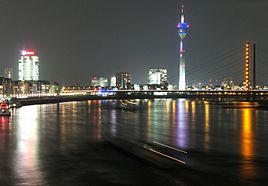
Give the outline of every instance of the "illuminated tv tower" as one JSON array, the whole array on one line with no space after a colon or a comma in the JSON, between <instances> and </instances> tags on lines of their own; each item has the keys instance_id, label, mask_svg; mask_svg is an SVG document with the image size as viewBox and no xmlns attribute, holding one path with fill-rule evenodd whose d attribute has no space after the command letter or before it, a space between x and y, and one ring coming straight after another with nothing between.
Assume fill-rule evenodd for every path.
<instances>
[{"instance_id":1,"label":"illuminated tv tower","mask_svg":"<svg viewBox=\"0 0 268 186\"><path fill-rule=\"evenodd\" d=\"M187 34L187 32L190 26L189 24L185 22L184 15L184 5L182 5L181 18L181 19L177 26L179 37L180 35L180 48L179 55L180 53L179 70L179 90L185 90L186 88L185 70L185 51L183 45L183 41Z\"/></svg>"}]
</instances>

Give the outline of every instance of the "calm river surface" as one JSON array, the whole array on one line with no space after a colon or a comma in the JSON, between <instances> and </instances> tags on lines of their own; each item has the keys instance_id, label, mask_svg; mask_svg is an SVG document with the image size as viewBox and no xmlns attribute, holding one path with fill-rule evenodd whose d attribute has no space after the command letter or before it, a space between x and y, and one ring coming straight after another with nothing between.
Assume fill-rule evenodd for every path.
<instances>
[{"instance_id":1,"label":"calm river surface","mask_svg":"<svg viewBox=\"0 0 268 186\"><path fill-rule=\"evenodd\" d=\"M268 111L254 108L230 108L223 104L203 101L180 99L174 100L170 99L158 100L136 100L137 105L134 109L126 110L120 108L120 101L113 100L74 102L55 104L26 106L12 110L12 117L0 117L0 185L141 185L145 184L156 185L204 185L211 179L213 183L227 183L255 185L265 185L268 181ZM153 154L161 156L166 155L175 159L174 163L178 168L182 166L193 171L180 178L176 176L177 169L172 174L168 174L160 168L144 162L128 153L123 152L110 143L111 138L120 138L135 144L146 144ZM182 152L176 152L169 147L179 148ZM194 182L189 181L192 175L198 180ZM248 103L237 103L236 106L244 106ZM199 178L198 174L205 175ZM176 160L184 162L180 164Z\"/></svg>"}]
</instances>

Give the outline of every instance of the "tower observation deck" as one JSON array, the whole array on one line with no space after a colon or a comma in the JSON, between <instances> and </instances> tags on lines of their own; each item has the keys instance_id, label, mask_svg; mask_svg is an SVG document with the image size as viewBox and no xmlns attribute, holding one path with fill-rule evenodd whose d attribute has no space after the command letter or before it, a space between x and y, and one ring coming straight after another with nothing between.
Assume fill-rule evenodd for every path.
<instances>
[{"instance_id":1,"label":"tower observation deck","mask_svg":"<svg viewBox=\"0 0 268 186\"><path fill-rule=\"evenodd\" d=\"M184 5L182 5L181 10L181 17L180 21L177 26L178 32L179 37L180 35L180 44L179 53L180 57L179 64L179 90L185 90L186 88L185 68L185 52L183 42L187 34L188 30L190 26L189 24L185 22L184 13Z\"/></svg>"}]
</instances>

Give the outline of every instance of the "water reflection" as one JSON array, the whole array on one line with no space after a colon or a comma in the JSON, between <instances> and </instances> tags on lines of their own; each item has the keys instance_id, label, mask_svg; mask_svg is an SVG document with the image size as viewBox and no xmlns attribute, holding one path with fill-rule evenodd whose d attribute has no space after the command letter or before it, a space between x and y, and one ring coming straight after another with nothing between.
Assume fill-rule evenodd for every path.
<instances>
[{"instance_id":1,"label":"water reflection","mask_svg":"<svg viewBox=\"0 0 268 186\"><path fill-rule=\"evenodd\" d=\"M224 161L220 162L226 166L229 162L233 163L230 167L240 171L235 176L245 178L255 176L259 166L264 166L256 163L257 156L267 157L268 153L265 142L268 136L267 121L267 111L257 110L248 108L238 109L230 109L216 108L209 104L203 102L181 99L176 100L145 100L138 103L142 109L136 112L131 112L123 111L115 107L117 101L94 101L56 104L39 106L29 106L18 109L13 113L11 118L2 117L0 120L0 137L1 143L0 150L1 154L0 158L10 157L11 167L10 173L19 183L16 185L46 185L46 179L49 174L56 179L54 167L59 166L58 160L60 159L67 168L64 170L69 170L69 167L73 168L74 161L72 158L79 156L79 165L88 165L88 160L87 155L95 154L98 144L89 143L89 141L102 142L105 135L120 135L126 138L124 139L139 140L150 142L154 140L173 146L179 147L188 151L190 155L196 153L197 155L205 153L210 155L210 152L216 152L223 156ZM202 161L208 161L208 164L216 164L213 160L206 157L201 157ZM84 155L84 149L91 148L92 152L88 152L80 161L80 155ZM70 171L64 176L70 176L68 173L81 174L86 175L77 171ZM50 168L46 168L48 162ZM85 174L92 173L91 170ZM235 156L240 153L242 156ZM100 150L100 154L104 151Z\"/></svg>"},{"instance_id":2,"label":"water reflection","mask_svg":"<svg viewBox=\"0 0 268 186\"><path fill-rule=\"evenodd\" d=\"M147 105L147 114L148 112L147 117L147 134L146 132L147 136L147 141L152 141L152 130L151 132L152 128L152 101L150 100L148 100Z\"/></svg>"},{"instance_id":3,"label":"water reflection","mask_svg":"<svg viewBox=\"0 0 268 186\"><path fill-rule=\"evenodd\" d=\"M0 116L0 154L5 152L11 139L10 133L8 132L10 132L9 117L10 116Z\"/></svg>"},{"instance_id":4,"label":"water reflection","mask_svg":"<svg viewBox=\"0 0 268 186\"><path fill-rule=\"evenodd\" d=\"M253 136L252 136L253 134L252 129L253 131L252 124L252 110L248 108L244 108L246 109L242 109L242 127L241 140L241 144L242 154L245 158L246 159L250 159L253 155Z\"/></svg>"},{"instance_id":5,"label":"water reflection","mask_svg":"<svg viewBox=\"0 0 268 186\"><path fill-rule=\"evenodd\" d=\"M205 125L204 140L205 141L204 144L205 150L207 153L209 149L210 137L209 133L210 131L210 107L208 103L206 101L205 103L205 123L204 121Z\"/></svg>"},{"instance_id":6,"label":"water reflection","mask_svg":"<svg viewBox=\"0 0 268 186\"><path fill-rule=\"evenodd\" d=\"M20 178L20 184L25 185L39 185L43 182L44 184L42 174L40 170L40 165L38 156L39 152L39 148L41 148L39 144L39 117L38 119L39 111L40 106L32 106L30 107L24 107L19 110L19 117L17 123L17 152L15 157L14 170L17 178Z\"/></svg>"},{"instance_id":7,"label":"water reflection","mask_svg":"<svg viewBox=\"0 0 268 186\"><path fill-rule=\"evenodd\" d=\"M191 101L191 117L192 115L191 119L192 129L195 129L195 123L196 119L195 116L196 118L195 112L196 114L196 102L195 101Z\"/></svg>"},{"instance_id":8,"label":"water reflection","mask_svg":"<svg viewBox=\"0 0 268 186\"><path fill-rule=\"evenodd\" d=\"M65 144L67 140L67 134L66 136L67 132L68 118L68 106L69 104L65 103L67 104L60 104L58 108L57 115L59 123L58 124L57 128L59 129L58 132L60 134L59 137L60 140L59 143ZM62 150L64 150L63 148Z\"/></svg>"},{"instance_id":9,"label":"water reflection","mask_svg":"<svg viewBox=\"0 0 268 186\"><path fill-rule=\"evenodd\" d=\"M0 116L0 128L3 129L8 129L9 127L9 116Z\"/></svg>"},{"instance_id":10,"label":"water reflection","mask_svg":"<svg viewBox=\"0 0 268 186\"><path fill-rule=\"evenodd\" d=\"M181 148L186 149L184 148L188 148L188 129L189 125L188 120L188 113L187 106L185 106L189 103L186 100L182 99L181 99L177 101L177 110L178 118L175 120L177 121L176 124L177 125L176 129L177 133L176 138L176 145Z\"/></svg>"},{"instance_id":11,"label":"water reflection","mask_svg":"<svg viewBox=\"0 0 268 186\"><path fill-rule=\"evenodd\" d=\"M165 113L166 126L165 127L170 130L169 127L170 129L170 120L171 110L170 112L171 106L171 101L170 100L166 100L166 115Z\"/></svg>"},{"instance_id":12,"label":"water reflection","mask_svg":"<svg viewBox=\"0 0 268 186\"><path fill-rule=\"evenodd\" d=\"M117 112L114 110L113 109L110 113L110 121L109 123L110 127L110 131L112 135L112 136L116 136L117 134Z\"/></svg>"},{"instance_id":13,"label":"water reflection","mask_svg":"<svg viewBox=\"0 0 268 186\"><path fill-rule=\"evenodd\" d=\"M172 128L174 129L176 125L176 116L177 118L176 109L176 100L172 100Z\"/></svg>"},{"instance_id":14,"label":"water reflection","mask_svg":"<svg viewBox=\"0 0 268 186\"><path fill-rule=\"evenodd\" d=\"M253 133L253 113L252 115L253 110L249 108L245 108L243 109L242 110L242 121L241 140L241 153L244 158L244 160L242 166L242 177L245 178L249 178L255 175L255 166L253 162L254 152Z\"/></svg>"},{"instance_id":15,"label":"water reflection","mask_svg":"<svg viewBox=\"0 0 268 186\"><path fill-rule=\"evenodd\" d=\"M93 134L96 139L100 140L102 138L101 133L102 117L102 101L100 100L97 100L93 101L93 103L94 109L92 115L93 113L93 123L92 123L94 126L93 130L94 128Z\"/></svg>"}]
</instances>

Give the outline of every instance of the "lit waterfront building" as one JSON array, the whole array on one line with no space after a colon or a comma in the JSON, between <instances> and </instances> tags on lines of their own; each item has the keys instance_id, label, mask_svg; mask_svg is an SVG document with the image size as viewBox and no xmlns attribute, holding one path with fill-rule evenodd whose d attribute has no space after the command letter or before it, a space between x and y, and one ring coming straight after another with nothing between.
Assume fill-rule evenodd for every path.
<instances>
[{"instance_id":1,"label":"lit waterfront building","mask_svg":"<svg viewBox=\"0 0 268 186\"><path fill-rule=\"evenodd\" d=\"M13 68L5 68L4 71L4 77L6 78L13 79Z\"/></svg>"},{"instance_id":2,"label":"lit waterfront building","mask_svg":"<svg viewBox=\"0 0 268 186\"><path fill-rule=\"evenodd\" d=\"M116 77L114 76L111 77L110 85L111 87L115 87L116 85Z\"/></svg>"},{"instance_id":3,"label":"lit waterfront building","mask_svg":"<svg viewBox=\"0 0 268 186\"><path fill-rule=\"evenodd\" d=\"M10 78L0 77L0 98L7 96L11 94L12 94L12 80Z\"/></svg>"},{"instance_id":4,"label":"lit waterfront building","mask_svg":"<svg viewBox=\"0 0 268 186\"><path fill-rule=\"evenodd\" d=\"M149 69L148 77L149 83L149 84L153 84L160 85L167 84L167 69Z\"/></svg>"},{"instance_id":5,"label":"lit waterfront building","mask_svg":"<svg viewBox=\"0 0 268 186\"><path fill-rule=\"evenodd\" d=\"M108 85L108 78L103 77L99 77L99 78L95 76L91 79L91 86L93 86L97 87L98 86L103 87L107 87Z\"/></svg>"},{"instance_id":6,"label":"lit waterfront building","mask_svg":"<svg viewBox=\"0 0 268 186\"><path fill-rule=\"evenodd\" d=\"M234 85L235 87L233 80L232 82L232 78L228 77L229 78L224 78L224 79L221 84L221 85L224 91L225 90L234 90Z\"/></svg>"},{"instance_id":7,"label":"lit waterfront building","mask_svg":"<svg viewBox=\"0 0 268 186\"><path fill-rule=\"evenodd\" d=\"M179 52L180 56L179 67L179 90L185 90L186 88L185 68L185 52L183 44L183 41L187 34L187 32L189 28L190 27L188 23L185 22L184 13L184 6L182 5L181 19L177 26L179 37L180 35L180 47Z\"/></svg>"},{"instance_id":8,"label":"lit waterfront building","mask_svg":"<svg viewBox=\"0 0 268 186\"><path fill-rule=\"evenodd\" d=\"M135 91L140 91L141 89L140 90L140 85L138 84L134 84L134 86L133 86Z\"/></svg>"},{"instance_id":9,"label":"lit waterfront building","mask_svg":"<svg viewBox=\"0 0 268 186\"><path fill-rule=\"evenodd\" d=\"M130 89L131 85L131 74L128 72L117 72L116 75L116 87L120 89Z\"/></svg>"},{"instance_id":10,"label":"lit waterfront building","mask_svg":"<svg viewBox=\"0 0 268 186\"><path fill-rule=\"evenodd\" d=\"M28 50L23 50L21 53L21 55L19 61L19 80L23 81L25 80L29 81L33 80L35 81L39 80L39 57L37 56L36 55L34 51Z\"/></svg>"}]
</instances>

